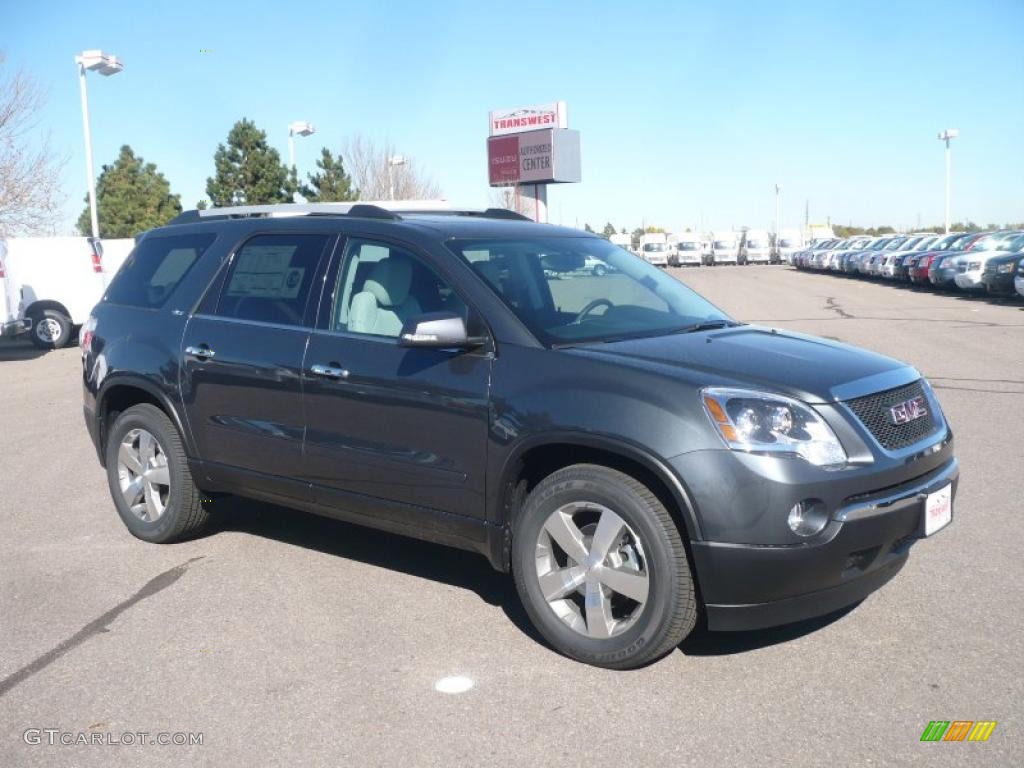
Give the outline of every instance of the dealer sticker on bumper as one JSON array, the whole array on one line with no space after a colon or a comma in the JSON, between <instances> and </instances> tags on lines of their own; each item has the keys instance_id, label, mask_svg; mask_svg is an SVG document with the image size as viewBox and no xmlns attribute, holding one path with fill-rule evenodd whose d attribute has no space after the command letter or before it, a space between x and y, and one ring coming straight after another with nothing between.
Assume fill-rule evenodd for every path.
<instances>
[{"instance_id":1,"label":"dealer sticker on bumper","mask_svg":"<svg viewBox=\"0 0 1024 768\"><path fill-rule=\"evenodd\" d=\"M950 484L926 497L924 515L925 515L924 530L925 536L929 536L943 528L951 522L952 514L952 488Z\"/></svg>"}]
</instances>

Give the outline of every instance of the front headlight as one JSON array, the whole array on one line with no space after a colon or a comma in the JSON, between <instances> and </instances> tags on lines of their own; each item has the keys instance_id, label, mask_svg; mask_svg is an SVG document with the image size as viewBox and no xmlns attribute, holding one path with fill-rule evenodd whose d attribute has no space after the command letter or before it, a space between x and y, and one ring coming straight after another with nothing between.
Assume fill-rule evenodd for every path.
<instances>
[{"instance_id":1,"label":"front headlight","mask_svg":"<svg viewBox=\"0 0 1024 768\"><path fill-rule=\"evenodd\" d=\"M997 273L1010 273L1014 271L1015 264L1011 263L1006 263L1008 264L999 265L997 269Z\"/></svg>"},{"instance_id":2,"label":"front headlight","mask_svg":"<svg viewBox=\"0 0 1024 768\"><path fill-rule=\"evenodd\" d=\"M722 438L732 450L754 453L767 453L800 457L816 466L833 466L846 463L847 455L832 429L813 409L803 403L785 396L749 390L725 388L704 388L701 393L706 412Z\"/></svg>"}]
</instances>

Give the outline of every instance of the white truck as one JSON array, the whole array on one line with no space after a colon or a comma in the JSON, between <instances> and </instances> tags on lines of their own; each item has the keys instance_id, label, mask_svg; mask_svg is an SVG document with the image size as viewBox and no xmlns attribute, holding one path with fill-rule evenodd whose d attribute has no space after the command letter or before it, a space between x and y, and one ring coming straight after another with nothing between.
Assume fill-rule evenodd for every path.
<instances>
[{"instance_id":1,"label":"white truck","mask_svg":"<svg viewBox=\"0 0 1024 768\"><path fill-rule=\"evenodd\" d=\"M666 234L662 232L660 233L647 233L641 236L640 241L640 254L645 260L654 265L668 267L668 253L669 249Z\"/></svg>"},{"instance_id":2,"label":"white truck","mask_svg":"<svg viewBox=\"0 0 1024 768\"><path fill-rule=\"evenodd\" d=\"M52 349L64 347L74 338L74 328L84 323L93 307L100 299L110 276L104 270L104 244L88 237L26 237L0 240L1 267L0 330L4 336L27 332L31 342L39 348ZM133 239L106 241L115 266L119 267L134 245Z\"/></svg>"},{"instance_id":3,"label":"white truck","mask_svg":"<svg viewBox=\"0 0 1024 768\"><path fill-rule=\"evenodd\" d=\"M709 261L710 265L729 264L738 264L738 257L739 239L736 233L732 231L717 231L712 233Z\"/></svg>"},{"instance_id":4,"label":"white truck","mask_svg":"<svg viewBox=\"0 0 1024 768\"><path fill-rule=\"evenodd\" d=\"M745 232L744 251L744 263L749 264L770 264L771 256L769 237L767 231L761 230L750 229Z\"/></svg>"},{"instance_id":5,"label":"white truck","mask_svg":"<svg viewBox=\"0 0 1024 768\"><path fill-rule=\"evenodd\" d=\"M629 234L616 233L618 234L611 234L609 240L612 244L617 245L625 250L632 252L632 236Z\"/></svg>"},{"instance_id":6,"label":"white truck","mask_svg":"<svg viewBox=\"0 0 1024 768\"><path fill-rule=\"evenodd\" d=\"M680 266L700 266L702 263L703 244L699 235L692 233L679 234L675 246L675 262Z\"/></svg>"},{"instance_id":7,"label":"white truck","mask_svg":"<svg viewBox=\"0 0 1024 768\"><path fill-rule=\"evenodd\" d=\"M804 243L801 231L795 228L785 229L780 230L776 243L777 260L782 263L789 264L793 264L793 254L804 249Z\"/></svg>"}]
</instances>

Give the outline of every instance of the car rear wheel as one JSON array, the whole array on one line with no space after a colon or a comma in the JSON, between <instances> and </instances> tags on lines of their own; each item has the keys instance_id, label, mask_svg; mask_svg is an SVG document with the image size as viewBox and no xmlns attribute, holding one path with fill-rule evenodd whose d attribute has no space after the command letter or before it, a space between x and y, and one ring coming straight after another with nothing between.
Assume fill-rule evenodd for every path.
<instances>
[{"instance_id":1,"label":"car rear wheel","mask_svg":"<svg viewBox=\"0 0 1024 768\"><path fill-rule=\"evenodd\" d=\"M62 348L68 344L72 335L72 324L70 318L60 311L53 309L45 309L28 315L32 321L32 327L29 335L31 341L36 347L49 350Z\"/></svg>"},{"instance_id":2,"label":"car rear wheel","mask_svg":"<svg viewBox=\"0 0 1024 768\"><path fill-rule=\"evenodd\" d=\"M525 502L513 539L513 569L518 592L530 619L548 642L561 653L589 664L616 669L632 669L654 661L675 648L694 628L697 612L694 586L684 544L669 512L651 490L629 475L598 465L576 465L555 472L536 486Z\"/></svg>"},{"instance_id":3,"label":"car rear wheel","mask_svg":"<svg viewBox=\"0 0 1024 768\"><path fill-rule=\"evenodd\" d=\"M172 422L159 408L149 404L140 404L129 408L119 415L110 431L106 446L106 465L110 490L121 519L132 534L141 539L155 543L171 543L197 536L208 522L209 514L203 506L201 493L194 483L188 465L180 435Z\"/></svg>"}]
</instances>

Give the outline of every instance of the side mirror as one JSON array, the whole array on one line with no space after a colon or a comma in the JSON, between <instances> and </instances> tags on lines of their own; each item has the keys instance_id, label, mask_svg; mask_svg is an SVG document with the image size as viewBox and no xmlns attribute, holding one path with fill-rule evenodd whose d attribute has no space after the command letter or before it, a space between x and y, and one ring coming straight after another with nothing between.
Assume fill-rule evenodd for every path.
<instances>
[{"instance_id":1,"label":"side mirror","mask_svg":"<svg viewBox=\"0 0 1024 768\"><path fill-rule=\"evenodd\" d=\"M484 343L483 337L469 337L463 317L450 312L435 312L419 315L405 322L401 330L399 341L401 346L413 348L455 348L468 349L480 346Z\"/></svg>"}]
</instances>

